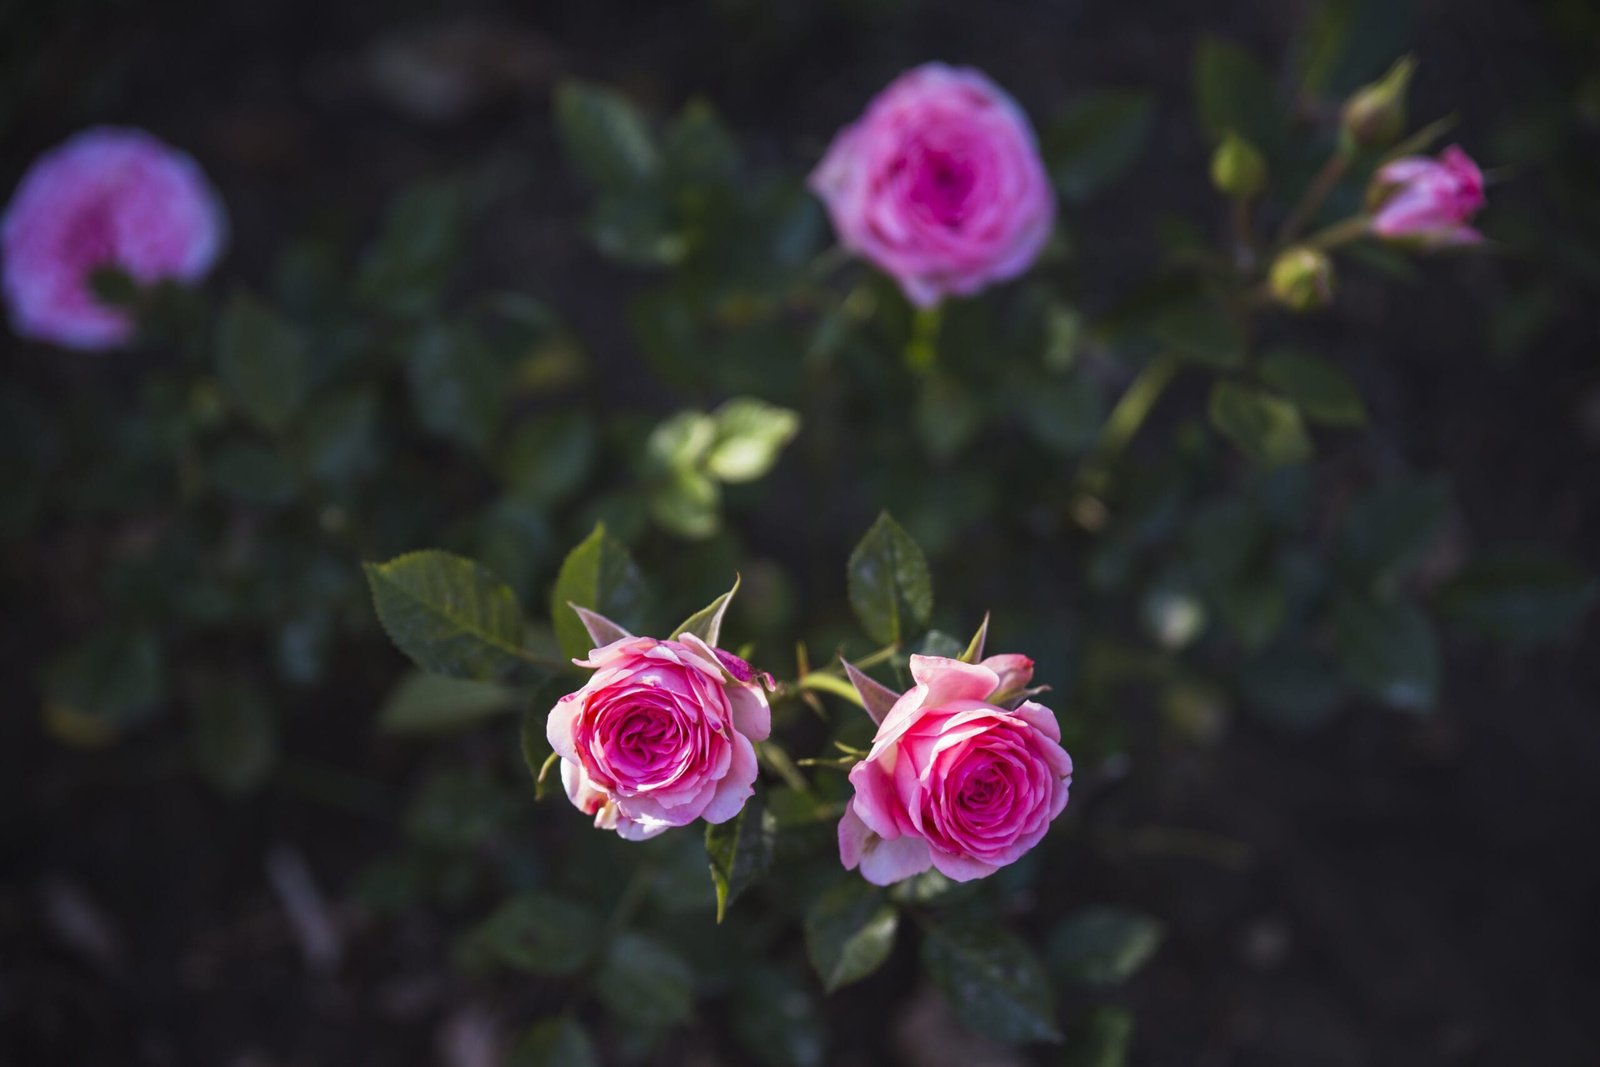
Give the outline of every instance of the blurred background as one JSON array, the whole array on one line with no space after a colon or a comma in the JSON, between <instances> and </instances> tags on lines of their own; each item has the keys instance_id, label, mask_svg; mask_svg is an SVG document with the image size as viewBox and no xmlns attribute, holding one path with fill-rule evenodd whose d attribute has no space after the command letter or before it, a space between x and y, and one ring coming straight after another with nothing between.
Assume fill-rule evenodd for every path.
<instances>
[{"instance_id":1,"label":"blurred background","mask_svg":"<svg viewBox=\"0 0 1600 1067\"><path fill-rule=\"evenodd\" d=\"M595 447L625 453L655 419L742 392L811 410L759 362L698 383L674 375L640 323L655 267L606 254L587 223L593 192L566 164L550 110L556 85L575 77L612 86L658 118L699 97L714 106L752 172L803 176L839 127L900 70L933 58L979 66L1012 92L1043 129L1067 101L1108 88L1149 95L1147 143L1091 198L1063 203L1061 244L1045 274L1090 320L1109 314L1162 255L1176 217L1209 236L1227 227L1191 98L1192 53L1207 34L1242 44L1287 89L1316 21L1355 10L1346 35L1379 61L1414 53L1413 124L1445 115L1492 179L1483 225L1495 252L1344 271L1334 309L1293 325L1293 338L1345 368L1367 402L1367 429L1320 440L1308 484L1337 514L1379 474L1430 473L1450 494L1407 567L1422 590L1486 546L1541 545L1594 572L1600 546L1600 11L1580 0L1461 0L1389 4L1016 2L399 4L54 1L0 6L0 183L9 193L31 159L84 125L137 124L195 155L223 195L233 230L217 291L243 283L312 318L364 248L406 229L389 204L419 182L460 181L469 205L445 291L528 293L544 310L516 321L538 335L536 411L628 412L636 420ZM359 477L397 482L367 543L318 549L342 501L339 480L302 525L309 555L275 559L270 523L221 512L175 542L158 512L115 502L128 441L85 436L145 390L166 359L159 346L101 358L25 345L0 341L5 387L4 730L0 804L0 1063L145 1065L494 1064L507 1033L561 996L538 983L475 978L454 939L494 898L406 851L431 832L496 853L500 881L515 884L519 837L459 824L530 800L505 723L434 745L374 732L374 717L403 665L362 616L359 560L440 542L517 546L524 603L540 604L562 553L599 516L627 528L629 488L592 471L608 502L566 499L561 519L497 512L493 529L453 527L487 493L457 480L438 440L379 450ZM1600 1055L1600 860L1587 845L1600 812L1600 624L1591 617L1537 645L1507 645L1443 627L1433 711L1393 712L1357 687L1291 727L1197 688L1152 681L1105 699L1072 739L1109 757L1075 787L1073 818L1015 911L1034 924L1097 901L1139 909L1165 930L1156 953L1117 995L1139 1019L1127 1063L1167 1065L1584 1064ZM941 591L939 625L963 635L991 608L1004 646L1030 652L1058 689L1098 689L1084 616L1118 610L1132 631L1162 578L1095 583L1095 549L1030 514L1075 447L1027 462L1002 427L994 463L936 439L890 472L851 477L854 435L903 437L913 412L845 407L820 457L785 459L761 487L730 487L728 530L694 548L639 547L646 571L688 563L667 615L727 586L728 559L751 555L739 622L781 664L784 627L803 617L824 652L842 615L842 559L884 503L927 547ZM916 989L915 968L897 955L883 972L820 1003L827 1036L797 1062L1057 1062L1054 1052L968 1045ZM179 639L159 611L202 555L286 584L325 574L341 607L307 622L285 605L259 640L191 605ZM722 1064L763 1058L727 1026L715 992L690 1026L636 1047L594 1031L618 1062ZM114 614L158 634L162 670L139 643L42 674ZM270 675L271 727L206 719L208 685L232 694ZM1141 462L1160 467L1198 402L1182 385L1154 418ZM61 713L60 685L140 712L111 734ZM255 510L274 499L270 477L234 470L216 479ZM126 700L97 674L171 678ZM532 818L587 832L570 810L547 802ZM1329 513L1313 509L1303 535L1316 541ZM844 362L812 376L844 389ZM505 787L471 792L490 765ZM1069 993L1065 1018L1099 998ZM805 242L824 242L814 208Z\"/></svg>"}]
</instances>

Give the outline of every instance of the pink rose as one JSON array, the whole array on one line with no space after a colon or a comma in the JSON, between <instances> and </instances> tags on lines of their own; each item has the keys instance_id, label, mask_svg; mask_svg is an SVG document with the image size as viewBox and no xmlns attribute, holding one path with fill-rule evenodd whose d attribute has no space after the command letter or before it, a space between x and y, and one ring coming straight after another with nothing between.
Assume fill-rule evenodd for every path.
<instances>
[{"instance_id":1,"label":"pink rose","mask_svg":"<svg viewBox=\"0 0 1600 1067\"><path fill-rule=\"evenodd\" d=\"M226 220L218 199L194 160L143 131L101 126L81 132L37 159L25 174L0 223L4 260L3 288L16 333L77 349L100 350L126 342L134 326L127 312L102 304L91 291L90 277L97 268L116 267L143 285L169 279L192 284L211 268L225 240Z\"/></svg>"},{"instance_id":2,"label":"pink rose","mask_svg":"<svg viewBox=\"0 0 1600 1067\"><path fill-rule=\"evenodd\" d=\"M763 740L770 734L770 708L756 676L742 660L713 648L691 633L678 640L625 636L591 652L579 665L596 669L585 686L559 700L548 717L547 736L561 763L562 779L571 802L604 829L612 829L628 840L642 840L701 818L717 824L735 817L752 794L758 768L752 742Z\"/></svg>"},{"instance_id":3,"label":"pink rose","mask_svg":"<svg viewBox=\"0 0 1600 1067\"><path fill-rule=\"evenodd\" d=\"M1376 174L1373 187L1379 204L1371 224L1373 232L1382 238L1418 242L1427 248L1478 243L1482 235L1466 224L1486 202L1482 171L1458 145L1444 150L1436 160L1423 157L1403 157L1384 166Z\"/></svg>"},{"instance_id":4,"label":"pink rose","mask_svg":"<svg viewBox=\"0 0 1600 1067\"><path fill-rule=\"evenodd\" d=\"M1059 726L1050 710L1026 698L1012 710L992 701L1024 698L1033 665L1023 656L996 656L975 665L941 657L911 656L910 669L916 685L898 699L881 721L871 752L849 772L855 794L839 826L840 857L847 870L858 867L869 883L888 885L933 867L957 882L983 877L1013 862L1037 844L1067 804L1073 763L1060 744Z\"/></svg>"},{"instance_id":5,"label":"pink rose","mask_svg":"<svg viewBox=\"0 0 1600 1067\"><path fill-rule=\"evenodd\" d=\"M989 284L1017 276L1031 264L1050 235L1056 206L1032 129L1024 113L1008 95L979 71L928 63L903 74L876 97L859 120L840 131L810 179L811 189L826 203L841 244L869 260L895 278L913 304L929 308L948 295L969 295Z\"/></svg>"}]
</instances>

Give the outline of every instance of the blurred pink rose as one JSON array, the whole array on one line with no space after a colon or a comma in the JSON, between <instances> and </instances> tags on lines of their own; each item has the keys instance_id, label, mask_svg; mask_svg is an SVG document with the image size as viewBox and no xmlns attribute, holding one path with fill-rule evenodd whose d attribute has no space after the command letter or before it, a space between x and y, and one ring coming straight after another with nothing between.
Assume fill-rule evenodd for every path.
<instances>
[{"instance_id":1,"label":"blurred pink rose","mask_svg":"<svg viewBox=\"0 0 1600 1067\"><path fill-rule=\"evenodd\" d=\"M225 241L226 219L217 196L192 158L140 130L99 126L83 131L37 159L25 174L0 223L4 260L3 286L14 329L19 334L82 350L107 349L127 340L134 326L126 312L101 304L90 289L90 277L98 267L117 267L142 285L168 279L189 283L199 280L213 265Z\"/></svg>"},{"instance_id":2,"label":"blurred pink rose","mask_svg":"<svg viewBox=\"0 0 1600 1067\"><path fill-rule=\"evenodd\" d=\"M859 120L840 131L810 179L811 189L825 202L842 245L868 259L897 280L912 303L928 308L949 295L969 295L989 284L1015 277L1028 268L1050 235L1056 206L1028 118L1008 95L979 71L930 63L904 73L876 97Z\"/></svg>"},{"instance_id":3,"label":"blurred pink rose","mask_svg":"<svg viewBox=\"0 0 1600 1067\"><path fill-rule=\"evenodd\" d=\"M933 867L957 882L983 877L1014 861L1035 846L1067 804L1073 764L1061 745L1059 727L1051 710L1026 699L1012 711L989 701L1023 696L1033 664L1021 656L996 656L975 665L941 657L911 656L910 667L915 684L882 719L870 754L849 772L855 793L838 828L841 861L848 870L858 867L869 883L888 885Z\"/></svg>"},{"instance_id":4,"label":"blurred pink rose","mask_svg":"<svg viewBox=\"0 0 1600 1067\"><path fill-rule=\"evenodd\" d=\"M753 744L770 734L770 711L766 696L746 664L729 655L750 680L743 681L722 662L718 651L690 633L675 641L627 636L592 652L580 665L596 669L582 689L561 698L549 714L546 736L561 761L562 778L571 802L604 829L612 829L628 840L642 840L699 818L718 824L736 816L751 795L758 768Z\"/></svg>"},{"instance_id":5,"label":"blurred pink rose","mask_svg":"<svg viewBox=\"0 0 1600 1067\"><path fill-rule=\"evenodd\" d=\"M1485 205L1484 182L1480 169L1460 147L1451 145L1436 158L1404 157L1383 166L1373 180L1378 206L1372 221L1372 231L1382 238L1419 242L1428 248L1477 243L1483 237L1466 223Z\"/></svg>"}]
</instances>

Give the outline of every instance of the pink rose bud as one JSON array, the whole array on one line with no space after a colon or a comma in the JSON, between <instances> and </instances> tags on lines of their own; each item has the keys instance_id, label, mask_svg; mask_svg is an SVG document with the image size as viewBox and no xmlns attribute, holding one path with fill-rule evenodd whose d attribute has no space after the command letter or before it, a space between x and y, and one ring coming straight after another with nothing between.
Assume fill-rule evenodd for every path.
<instances>
[{"instance_id":1,"label":"pink rose bud","mask_svg":"<svg viewBox=\"0 0 1600 1067\"><path fill-rule=\"evenodd\" d=\"M1051 710L1029 700L1010 711L988 701L1002 686L1001 676L991 666L938 657L911 656L910 669L916 686L901 696L882 721L868 756L851 770L849 778L856 791L838 828L841 862L875 884L888 885L932 868L959 882L984 877L1019 858L1037 844L1067 804L1073 762L1061 746L1059 727Z\"/></svg>"},{"instance_id":2,"label":"pink rose bud","mask_svg":"<svg viewBox=\"0 0 1600 1067\"><path fill-rule=\"evenodd\" d=\"M1372 231L1382 238L1419 244L1428 248L1478 243L1483 237L1466 223L1485 205L1484 182L1480 169L1460 147L1451 145L1436 158L1404 157L1382 167L1374 178L1372 197L1378 207L1371 223Z\"/></svg>"},{"instance_id":3,"label":"pink rose bud","mask_svg":"<svg viewBox=\"0 0 1600 1067\"><path fill-rule=\"evenodd\" d=\"M628 840L642 840L701 818L715 824L734 818L753 794L758 765L753 745L770 734L770 708L756 677L744 682L723 666L717 651L691 633L673 641L627 636L592 651L579 665L595 669L583 688L559 699L547 721L547 738L561 761L562 780L573 805L594 818L596 827L613 830Z\"/></svg>"},{"instance_id":4,"label":"pink rose bud","mask_svg":"<svg viewBox=\"0 0 1600 1067\"><path fill-rule=\"evenodd\" d=\"M143 286L167 279L192 284L207 274L225 243L226 219L218 197L193 159L141 130L100 126L82 132L37 159L25 174L0 223L4 260L3 289L16 333L76 349L101 350L126 342L134 326L127 312L100 302L91 289L91 277L98 268L116 268Z\"/></svg>"},{"instance_id":5,"label":"pink rose bud","mask_svg":"<svg viewBox=\"0 0 1600 1067\"><path fill-rule=\"evenodd\" d=\"M949 295L970 295L989 284L1013 278L1027 269L1050 236L1056 207L1033 131L1024 113L1008 95L979 71L930 63L904 73L877 96L859 120L840 131L810 179L811 189L825 202L841 244L893 276L913 304L930 308Z\"/></svg>"}]
</instances>

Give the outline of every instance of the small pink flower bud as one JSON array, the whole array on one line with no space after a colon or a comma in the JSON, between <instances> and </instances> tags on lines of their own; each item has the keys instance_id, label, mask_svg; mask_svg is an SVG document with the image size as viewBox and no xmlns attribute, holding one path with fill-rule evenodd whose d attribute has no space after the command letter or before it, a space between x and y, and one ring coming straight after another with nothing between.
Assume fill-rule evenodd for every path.
<instances>
[{"instance_id":1,"label":"small pink flower bud","mask_svg":"<svg viewBox=\"0 0 1600 1067\"><path fill-rule=\"evenodd\" d=\"M1391 162L1378 170L1369 193L1369 201L1377 207L1371 221L1371 232L1384 239L1432 248L1479 243L1483 236L1466 223L1486 204L1483 176L1475 162L1459 146L1450 146L1435 159L1408 156Z\"/></svg>"}]
</instances>

